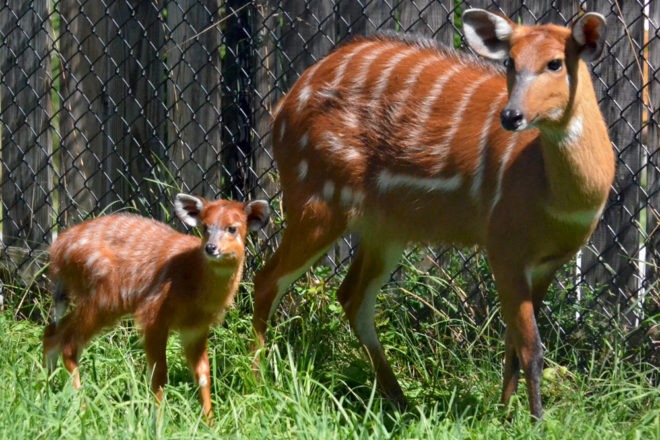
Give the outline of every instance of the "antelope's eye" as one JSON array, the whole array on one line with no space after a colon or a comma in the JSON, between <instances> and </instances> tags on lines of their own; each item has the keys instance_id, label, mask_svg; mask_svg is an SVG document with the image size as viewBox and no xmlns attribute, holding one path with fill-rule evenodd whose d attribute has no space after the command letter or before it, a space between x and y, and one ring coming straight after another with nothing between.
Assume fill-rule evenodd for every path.
<instances>
[{"instance_id":1,"label":"antelope's eye","mask_svg":"<svg viewBox=\"0 0 660 440\"><path fill-rule=\"evenodd\" d=\"M547 69L554 72L561 70L563 63L561 59L554 59L556 60L551 60L547 65Z\"/></svg>"},{"instance_id":2,"label":"antelope's eye","mask_svg":"<svg viewBox=\"0 0 660 440\"><path fill-rule=\"evenodd\" d=\"M508 68L509 69L515 69L515 63L513 59L514 58L509 57L504 60L504 66Z\"/></svg>"},{"instance_id":3,"label":"antelope's eye","mask_svg":"<svg viewBox=\"0 0 660 440\"><path fill-rule=\"evenodd\" d=\"M238 230L236 226L230 226L226 229L228 233L232 234L232 235L237 233L237 229Z\"/></svg>"}]
</instances>

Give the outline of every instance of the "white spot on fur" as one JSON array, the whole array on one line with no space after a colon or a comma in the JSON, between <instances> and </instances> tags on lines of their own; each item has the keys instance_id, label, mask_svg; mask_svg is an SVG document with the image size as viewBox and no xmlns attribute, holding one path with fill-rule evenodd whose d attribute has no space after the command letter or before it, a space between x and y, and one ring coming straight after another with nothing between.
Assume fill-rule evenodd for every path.
<instances>
[{"instance_id":1,"label":"white spot on fur","mask_svg":"<svg viewBox=\"0 0 660 440\"><path fill-rule=\"evenodd\" d=\"M578 115L578 116L573 117L568 125L567 130L562 140L559 141L558 146L561 147L568 147L577 143L582 136L583 128L583 124L582 117Z\"/></svg>"},{"instance_id":2,"label":"white spot on fur","mask_svg":"<svg viewBox=\"0 0 660 440\"><path fill-rule=\"evenodd\" d=\"M328 201L329 201L333 198L335 190L335 184L331 180L327 180L324 184L322 191L323 198Z\"/></svg>"},{"instance_id":3,"label":"white spot on fur","mask_svg":"<svg viewBox=\"0 0 660 440\"><path fill-rule=\"evenodd\" d=\"M109 274L112 269L110 260L106 258L102 257L97 262L93 268L93 277L98 279L103 277Z\"/></svg>"},{"instance_id":4,"label":"white spot on fur","mask_svg":"<svg viewBox=\"0 0 660 440\"><path fill-rule=\"evenodd\" d=\"M351 187L345 186L341 189L340 195L340 199L343 206L351 206L353 202L353 191Z\"/></svg>"},{"instance_id":5,"label":"white spot on fur","mask_svg":"<svg viewBox=\"0 0 660 440\"><path fill-rule=\"evenodd\" d=\"M353 205L355 206L359 206L364 202L365 196L364 192L358 190L354 190L356 191L353 191Z\"/></svg>"},{"instance_id":6,"label":"white spot on fur","mask_svg":"<svg viewBox=\"0 0 660 440\"><path fill-rule=\"evenodd\" d=\"M103 257L102 254L98 251L97 251L90 254L85 264L88 269L94 269L94 267L97 261Z\"/></svg>"},{"instance_id":7,"label":"white spot on fur","mask_svg":"<svg viewBox=\"0 0 660 440\"><path fill-rule=\"evenodd\" d=\"M429 192L437 191L444 192L454 191L460 187L462 183L462 177L457 175L447 178L422 178L415 176L400 174L393 174L387 170L384 170L379 173L377 180L377 186L381 192L386 192L399 187L406 187L425 190Z\"/></svg>"},{"instance_id":8,"label":"white spot on fur","mask_svg":"<svg viewBox=\"0 0 660 440\"><path fill-rule=\"evenodd\" d=\"M205 374L201 374L199 378L199 387L201 387L203 388L208 386L209 384L208 378Z\"/></svg>"},{"instance_id":9,"label":"white spot on fur","mask_svg":"<svg viewBox=\"0 0 660 440\"><path fill-rule=\"evenodd\" d=\"M559 121L563 117L564 111L562 108L555 108L549 112L548 117L551 120L555 121Z\"/></svg>"},{"instance_id":10,"label":"white spot on fur","mask_svg":"<svg viewBox=\"0 0 660 440\"><path fill-rule=\"evenodd\" d=\"M301 85L300 91L298 95L298 111L302 111L307 104L312 95L313 91L309 84L318 69L326 62L327 62L328 58L327 57L322 59L309 68L303 75L303 77L298 81Z\"/></svg>"},{"instance_id":11,"label":"white spot on fur","mask_svg":"<svg viewBox=\"0 0 660 440\"><path fill-rule=\"evenodd\" d=\"M362 159L362 155L355 149L344 144L339 136L331 132L327 132L322 136L324 146L328 148L333 155L346 162L353 162Z\"/></svg>"},{"instance_id":12,"label":"white spot on fur","mask_svg":"<svg viewBox=\"0 0 660 440\"><path fill-rule=\"evenodd\" d=\"M300 112L304 109L312 95L312 90L310 86L306 85L301 88L301 89L298 95L298 111Z\"/></svg>"},{"instance_id":13,"label":"white spot on fur","mask_svg":"<svg viewBox=\"0 0 660 440\"><path fill-rule=\"evenodd\" d=\"M301 150L303 150L307 147L309 139L309 136L307 132L306 132L300 137L299 141L299 145Z\"/></svg>"},{"instance_id":14,"label":"white spot on fur","mask_svg":"<svg viewBox=\"0 0 660 440\"><path fill-rule=\"evenodd\" d=\"M305 160L301 160L301 161L298 166L298 177L300 181L304 180L306 178L308 171L308 162Z\"/></svg>"}]
</instances>

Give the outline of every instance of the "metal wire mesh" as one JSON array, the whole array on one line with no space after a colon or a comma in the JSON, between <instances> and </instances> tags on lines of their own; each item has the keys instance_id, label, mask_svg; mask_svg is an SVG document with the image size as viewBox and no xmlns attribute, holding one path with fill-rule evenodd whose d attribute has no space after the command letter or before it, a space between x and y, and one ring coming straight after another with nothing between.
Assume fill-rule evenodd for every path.
<instances>
[{"instance_id":1,"label":"metal wire mesh","mask_svg":"<svg viewBox=\"0 0 660 440\"><path fill-rule=\"evenodd\" d=\"M544 312L545 332L553 332L566 340L598 351L615 340L644 358L657 362L660 243L658 237L660 185L658 130L660 99L660 3L651 1L527 1L263 0L250 2L233 0L130 1L42 0L27 2L12 0L0 5L1 181L1 266L6 302L16 306L11 289L32 281L44 263L43 253L59 229L104 212L129 209L170 222L171 196L180 189L209 197L268 198L277 209L280 195L270 144L272 108L304 70L352 35L387 30L423 33L454 47L462 46L460 12L468 6L498 10L526 23L542 22L569 23L583 10L594 10L606 16L609 28L605 55L592 67L597 91L618 159L617 179L601 223L592 240L572 265L566 267L549 293ZM444 281L428 301L438 309L453 303L446 315L482 324L497 305L485 258L476 249L413 249L405 257L410 264L394 274L394 283L412 276L410 266ZM343 271L352 254L354 239L346 236L324 261L333 274ZM283 218L278 208L273 227L261 235L249 265L259 265L261 254L276 246Z\"/></svg>"}]
</instances>

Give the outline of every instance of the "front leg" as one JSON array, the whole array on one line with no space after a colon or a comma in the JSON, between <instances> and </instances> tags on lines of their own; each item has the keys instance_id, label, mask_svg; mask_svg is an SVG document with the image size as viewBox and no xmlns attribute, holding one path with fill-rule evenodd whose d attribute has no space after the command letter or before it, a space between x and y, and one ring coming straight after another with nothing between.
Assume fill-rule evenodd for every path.
<instances>
[{"instance_id":1,"label":"front leg","mask_svg":"<svg viewBox=\"0 0 660 440\"><path fill-rule=\"evenodd\" d=\"M182 344L187 361L193 373L196 382L199 386L203 409L205 415L209 421L212 417L211 392L211 382L210 367L207 350L207 341L209 330L207 327L199 330L182 332L181 335Z\"/></svg>"},{"instance_id":2,"label":"front leg","mask_svg":"<svg viewBox=\"0 0 660 440\"><path fill-rule=\"evenodd\" d=\"M506 407L508 404L512 395L516 393L519 381L520 363L516 353L516 349L511 332L512 331L507 328L505 338L505 353L503 379L503 386L501 399L502 405Z\"/></svg>"},{"instance_id":3,"label":"front leg","mask_svg":"<svg viewBox=\"0 0 660 440\"><path fill-rule=\"evenodd\" d=\"M505 347L505 362L502 393L502 403L507 404L511 396L516 391L520 367L525 375L528 394L530 411L536 420L542 420L541 382L543 365L543 349L536 322L536 310L541 302L535 299L532 279L524 264L517 264L513 258L502 259L492 258L491 263L500 300L502 316L507 327Z\"/></svg>"}]
</instances>

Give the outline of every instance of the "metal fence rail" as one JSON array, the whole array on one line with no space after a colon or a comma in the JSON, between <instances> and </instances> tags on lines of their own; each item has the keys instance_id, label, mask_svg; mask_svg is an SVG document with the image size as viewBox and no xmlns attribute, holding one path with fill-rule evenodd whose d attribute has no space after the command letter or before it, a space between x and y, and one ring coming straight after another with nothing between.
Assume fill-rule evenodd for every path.
<instances>
[{"instance_id":1,"label":"metal fence rail","mask_svg":"<svg viewBox=\"0 0 660 440\"><path fill-rule=\"evenodd\" d=\"M546 300L546 330L588 348L599 349L615 340L647 359L657 360L660 247L660 155L658 146L660 107L660 2L649 0L548 1L317 0L184 0L172 1L10 0L0 5L0 94L1 166L0 269L7 303L17 308L19 293L45 263L43 253L59 229L104 212L128 209L169 221L172 194L179 189L211 197L268 197L278 207L279 191L269 143L272 108L303 71L348 37L387 29L428 34L450 46L462 45L460 11L469 6L499 10L524 23L544 22L569 23L584 9L605 14L608 24L607 46L602 59L592 65L597 91L618 159L617 178L600 226L587 247L559 278ZM494 305L491 281L477 250L426 249L408 254L410 264L447 281L432 297L430 302L454 301L456 315L480 324ZM326 260L334 272L341 271L352 250L348 236ZM260 249L273 248L277 244L281 213L278 209L275 225L260 239ZM254 256L250 268L260 260Z\"/></svg>"}]
</instances>

